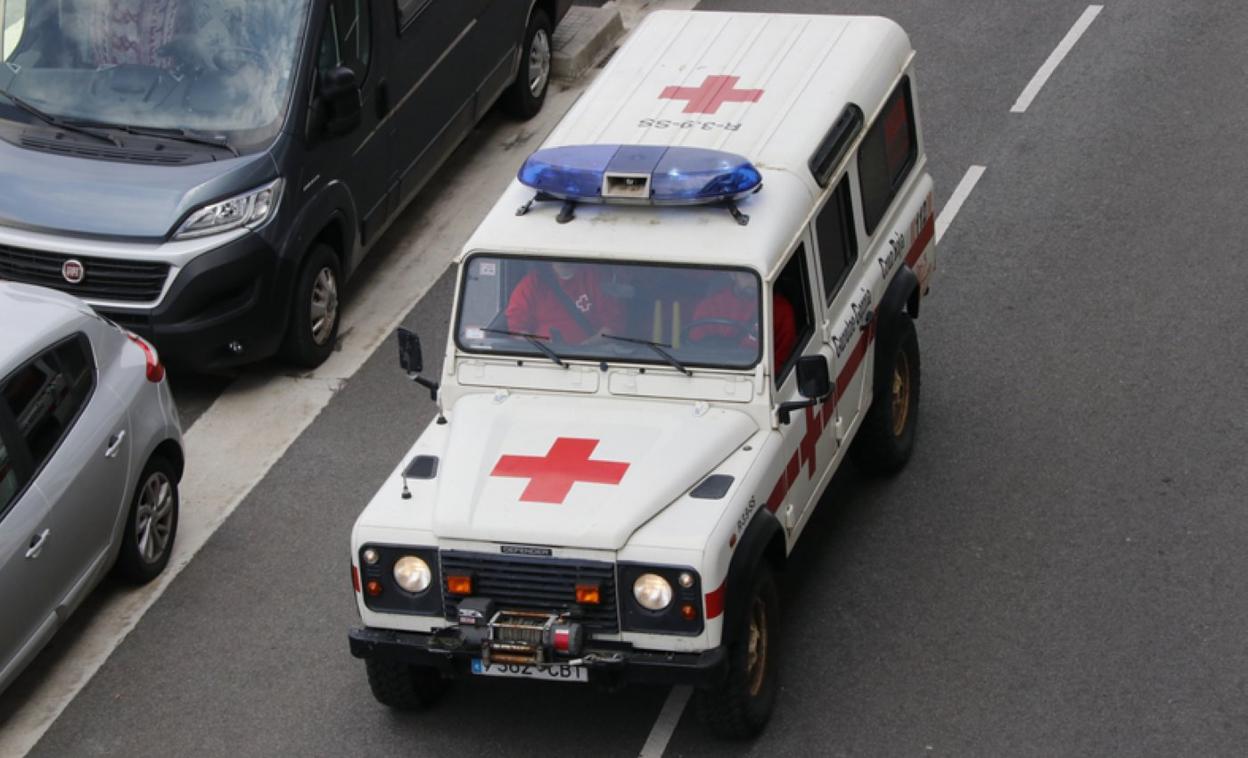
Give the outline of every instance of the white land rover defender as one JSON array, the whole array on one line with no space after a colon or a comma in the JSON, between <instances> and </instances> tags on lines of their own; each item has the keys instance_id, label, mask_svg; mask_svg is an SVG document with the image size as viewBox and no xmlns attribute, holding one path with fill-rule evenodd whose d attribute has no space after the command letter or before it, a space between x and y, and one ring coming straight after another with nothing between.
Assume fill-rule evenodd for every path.
<instances>
[{"instance_id":1,"label":"white land rover defender","mask_svg":"<svg viewBox=\"0 0 1248 758\"><path fill-rule=\"evenodd\" d=\"M765 725L776 694L777 576L847 451L867 471L888 474L904 466L914 443L921 374L915 323L934 268L932 181L927 172L909 40L896 23L880 18L663 11L649 16L521 172L459 255L457 295L443 370L437 379L422 377L419 340L400 331L401 362L411 376L434 392L441 411L359 517L352 535L353 580L363 626L350 632L350 651L365 660L371 689L379 701L401 709L430 705L450 676L515 676L570 683L670 682L695 685L702 717L719 734L749 737Z\"/></svg>"}]
</instances>

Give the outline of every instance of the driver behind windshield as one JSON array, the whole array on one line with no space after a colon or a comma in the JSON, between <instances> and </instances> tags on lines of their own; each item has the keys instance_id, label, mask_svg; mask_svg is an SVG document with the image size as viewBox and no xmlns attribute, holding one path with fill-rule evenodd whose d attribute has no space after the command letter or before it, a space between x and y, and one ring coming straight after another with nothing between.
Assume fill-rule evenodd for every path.
<instances>
[{"instance_id":1,"label":"driver behind windshield","mask_svg":"<svg viewBox=\"0 0 1248 758\"><path fill-rule=\"evenodd\" d=\"M721 323L698 324L690 329L689 338L692 343L719 340L734 342L743 348L757 351L759 338L758 323L758 291L757 280L750 272L734 271L727 275L726 280L695 306L691 325L701 321L716 321ZM777 375L793 351L796 340L796 324L792 304L777 290L773 296L775 356L774 369Z\"/></svg>"},{"instance_id":2,"label":"driver behind windshield","mask_svg":"<svg viewBox=\"0 0 1248 758\"><path fill-rule=\"evenodd\" d=\"M577 264L567 262L535 263L511 293L505 312L509 330L548 338L557 343L579 344L605 333L622 334L626 319L625 309L618 298L609 294L601 279L601 266Z\"/></svg>"}]
</instances>

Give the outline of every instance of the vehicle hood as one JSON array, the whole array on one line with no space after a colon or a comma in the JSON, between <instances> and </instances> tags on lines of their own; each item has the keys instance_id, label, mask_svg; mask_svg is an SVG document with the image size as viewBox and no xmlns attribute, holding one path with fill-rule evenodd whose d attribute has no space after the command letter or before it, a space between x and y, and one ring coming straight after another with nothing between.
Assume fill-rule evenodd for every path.
<instances>
[{"instance_id":1,"label":"vehicle hood","mask_svg":"<svg viewBox=\"0 0 1248 758\"><path fill-rule=\"evenodd\" d=\"M693 404L588 398L512 395L499 402L490 395L469 395L455 405L436 500L432 530L441 538L614 550L622 548L632 533L697 483L758 430L746 413L719 408L698 408Z\"/></svg>"},{"instance_id":2,"label":"vehicle hood","mask_svg":"<svg viewBox=\"0 0 1248 758\"><path fill-rule=\"evenodd\" d=\"M180 166L151 166L58 155L19 147L0 139L0 224L53 233L102 237L165 238L186 214L202 205L247 191L277 177L275 165L267 153Z\"/></svg>"}]
</instances>

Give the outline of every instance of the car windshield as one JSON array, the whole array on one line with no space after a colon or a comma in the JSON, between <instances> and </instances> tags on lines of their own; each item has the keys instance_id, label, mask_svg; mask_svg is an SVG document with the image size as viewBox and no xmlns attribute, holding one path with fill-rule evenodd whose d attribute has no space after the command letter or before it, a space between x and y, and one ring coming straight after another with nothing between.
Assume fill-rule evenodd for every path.
<instances>
[{"instance_id":1,"label":"car windshield","mask_svg":"<svg viewBox=\"0 0 1248 758\"><path fill-rule=\"evenodd\" d=\"M532 356L539 360L571 359L668 365L681 370L693 367L740 369L752 367L759 361L760 279L748 269L544 259L479 254L469 259L463 276L456 335L459 348L470 352Z\"/></svg>"},{"instance_id":2,"label":"car windshield","mask_svg":"<svg viewBox=\"0 0 1248 758\"><path fill-rule=\"evenodd\" d=\"M139 128L226 133L242 145L270 139L280 127L290 93L309 0L0 0L0 32L4 66L0 66L0 90L62 120L121 124ZM0 116L28 119L10 99L0 97Z\"/></svg>"}]
</instances>

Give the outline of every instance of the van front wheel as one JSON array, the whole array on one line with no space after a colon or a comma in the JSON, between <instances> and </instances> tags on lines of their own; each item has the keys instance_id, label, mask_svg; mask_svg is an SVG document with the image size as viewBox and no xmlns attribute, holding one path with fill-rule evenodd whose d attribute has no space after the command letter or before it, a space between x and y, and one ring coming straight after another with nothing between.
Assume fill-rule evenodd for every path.
<instances>
[{"instance_id":1,"label":"van front wheel","mask_svg":"<svg viewBox=\"0 0 1248 758\"><path fill-rule=\"evenodd\" d=\"M340 267L334 251L325 243L318 243L312 248L300 271L292 300L292 313L282 352L287 361L301 368L315 368L323 363L335 350L340 320Z\"/></svg>"},{"instance_id":2,"label":"van front wheel","mask_svg":"<svg viewBox=\"0 0 1248 758\"><path fill-rule=\"evenodd\" d=\"M543 106L549 86L552 65L553 37L551 21L543 10L535 8L527 26L516 79L504 96L503 105L509 113L521 119L528 119L538 114Z\"/></svg>"}]
</instances>

